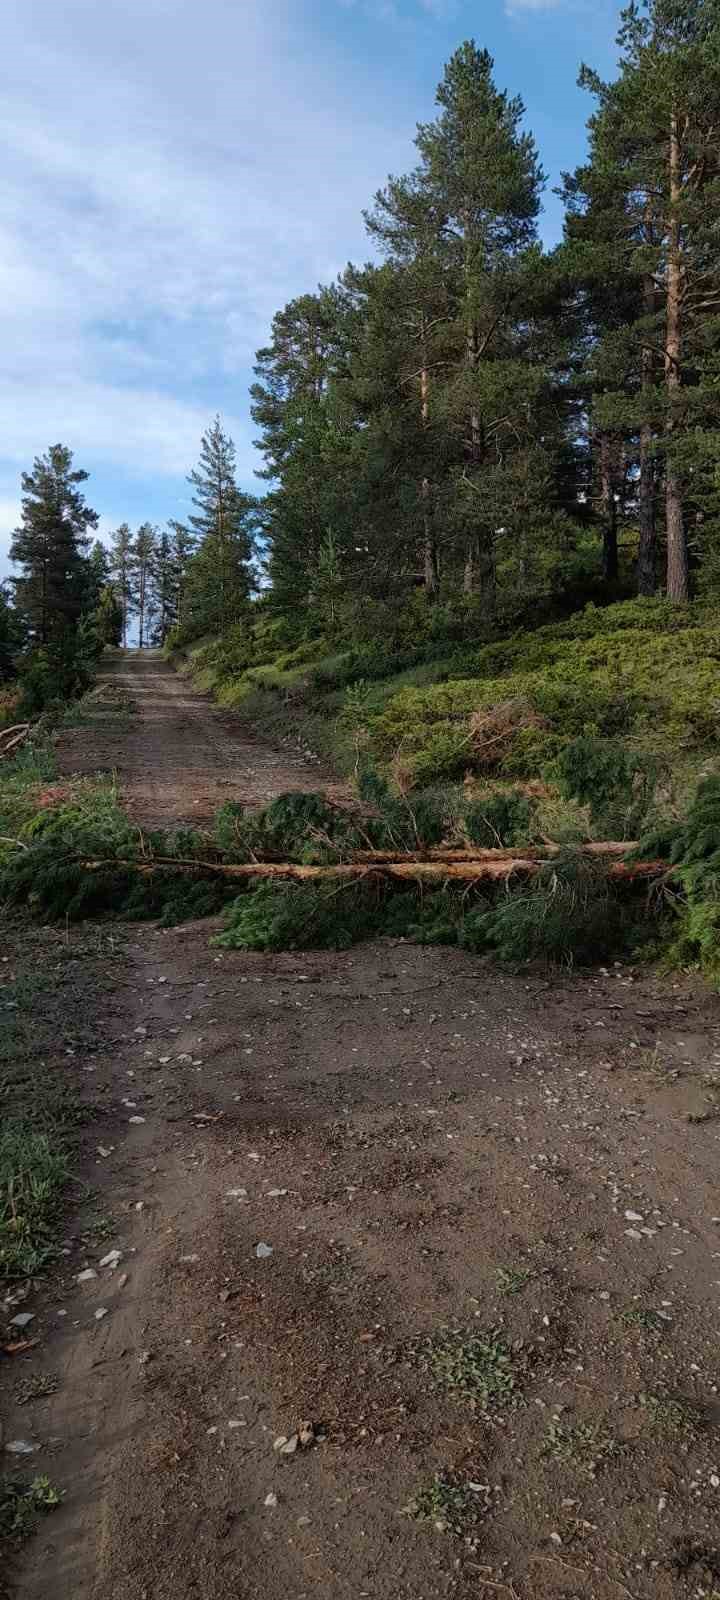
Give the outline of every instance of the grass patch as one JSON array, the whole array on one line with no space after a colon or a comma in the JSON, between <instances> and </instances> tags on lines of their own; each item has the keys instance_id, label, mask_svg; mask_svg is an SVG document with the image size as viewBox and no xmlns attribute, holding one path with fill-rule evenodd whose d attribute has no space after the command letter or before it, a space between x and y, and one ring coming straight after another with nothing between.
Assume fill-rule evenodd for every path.
<instances>
[{"instance_id":1,"label":"grass patch","mask_svg":"<svg viewBox=\"0 0 720 1600\"><path fill-rule=\"evenodd\" d=\"M657 1338L667 1331L667 1325L661 1315L651 1309L632 1305L620 1313L620 1321L627 1327L634 1328L651 1337Z\"/></svg>"},{"instance_id":2,"label":"grass patch","mask_svg":"<svg viewBox=\"0 0 720 1600\"><path fill-rule=\"evenodd\" d=\"M55 1227L69 1170L66 1151L46 1134L35 1131L24 1122L13 1122L0 1132L0 1278L9 1279L31 1277L41 1272L55 1253Z\"/></svg>"},{"instance_id":3,"label":"grass patch","mask_svg":"<svg viewBox=\"0 0 720 1600\"><path fill-rule=\"evenodd\" d=\"M701 1431L707 1426L707 1418L702 1408L693 1401L681 1396L676 1396L653 1393L647 1393L640 1396L641 1403L652 1425L664 1434L672 1436L683 1436Z\"/></svg>"},{"instance_id":4,"label":"grass patch","mask_svg":"<svg viewBox=\"0 0 720 1600\"><path fill-rule=\"evenodd\" d=\"M412 1348L414 1357L435 1388L454 1393L473 1409L485 1413L511 1404L516 1400L518 1391L518 1360L500 1331L493 1329L486 1333L465 1333L460 1330L445 1329Z\"/></svg>"},{"instance_id":5,"label":"grass patch","mask_svg":"<svg viewBox=\"0 0 720 1600\"><path fill-rule=\"evenodd\" d=\"M439 1473L426 1486L422 1487L405 1508L405 1514L422 1523L431 1523L439 1533L450 1533L459 1538L467 1539L472 1536L487 1514L488 1506L486 1486L477 1484L458 1475Z\"/></svg>"},{"instance_id":6,"label":"grass patch","mask_svg":"<svg viewBox=\"0 0 720 1600\"><path fill-rule=\"evenodd\" d=\"M548 1428L543 1445L543 1454L563 1464L570 1464L593 1476L612 1459L620 1453L620 1447L616 1439L600 1424L566 1423L554 1417Z\"/></svg>"}]
</instances>

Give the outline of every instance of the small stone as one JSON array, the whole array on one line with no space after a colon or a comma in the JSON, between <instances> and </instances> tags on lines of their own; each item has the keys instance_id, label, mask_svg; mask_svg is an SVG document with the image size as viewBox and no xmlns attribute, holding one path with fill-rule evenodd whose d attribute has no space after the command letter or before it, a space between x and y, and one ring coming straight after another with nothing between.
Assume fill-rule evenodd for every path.
<instances>
[{"instance_id":1,"label":"small stone","mask_svg":"<svg viewBox=\"0 0 720 1600\"><path fill-rule=\"evenodd\" d=\"M273 1255L273 1248L263 1242L259 1242L256 1246L255 1251L256 1257L260 1259L267 1259Z\"/></svg>"},{"instance_id":2,"label":"small stone","mask_svg":"<svg viewBox=\"0 0 720 1600\"><path fill-rule=\"evenodd\" d=\"M281 1445L279 1453L288 1456L294 1455L298 1449L299 1439L297 1434L293 1434Z\"/></svg>"},{"instance_id":3,"label":"small stone","mask_svg":"<svg viewBox=\"0 0 720 1600\"><path fill-rule=\"evenodd\" d=\"M273 1447L274 1451L278 1452L281 1451L288 1441L287 1436L279 1436L274 1440Z\"/></svg>"},{"instance_id":4,"label":"small stone","mask_svg":"<svg viewBox=\"0 0 720 1600\"><path fill-rule=\"evenodd\" d=\"M188 1254L180 1257L180 1264L194 1264L199 1262L200 1258L198 1254Z\"/></svg>"},{"instance_id":5,"label":"small stone","mask_svg":"<svg viewBox=\"0 0 720 1600\"><path fill-rule=\"evenodd\" d=\"M94 1312L95 1320L100 1321L108 1314L108 1308L100 1307Z\"/></svg>"},{"instance_id":6,"label":"small stone","mask_svg":"<svg viewBox=\"0 0 720 1600\"><path fill-rule=\"evenodd\" d=\"M710 1484L714 1489L720 1488L720 1476L716 1473L711 1473L709 1480Z\"/></svg>"},{"instance_id":7,"label":"small stone","mask_svg":"<svg viewBox=\"0 0 720 1600\"><path fill-rule=\"evenodd\" d=\"M550 1535L550 1540L558 1546L562 1546L562 1539L559 1533L553 1530Z\"/></svg>"},{"instance_id":8,"label":"small stone","mask_svg":"<svg viewBox=\"0 0 720 1600\"><path fill-rule=\"evenodd\" d=\"M131 1116L128 1120L130 1124L144 1124L146 1119L142 1116L136 1115L135 1116Z\"/></svg>"},{"instance_id":9,"label":"small stone","mask_svg":"<svg viewBox=\"0 0 720 1600\"><path fill-rule=\"evenodd\" d=\"M248 1197L248 1191L244 1188L233 1188L226 1191L226 1197L234 1199L244 1199Z\"/></svg>"},{"instance_id":10,"label":"small stone","mask_svg":"<svg viewBox=\"0 0 720 1600\"><path fill-rule=\"evenodd\" d=\"M625 1236L635 1241L642 1241L642 1234L635 1229L630 1228L625 1230Z\"/></svg>"},{"instance_id":11,"label":"small stone","mask_svg":"<svg viewBox=\"0 0 720 1600\"><path fill-rule=\"evenodd\" d=\"M118 1248L113 1248L100 1262L100 1268L110 1267L113 1271L116 1268L122 1258L122 1251Z\"/></svg>"},{"instance_id":12,"label":"small stone","mask_svg":"<svg viewBox=\"0 0 720 1600\"><path fill-rule=\"evenodd\" d=\"M97 1152L102 1158L108 1158L113 1151L113 1147L106 1147L102 1145L98 1145Z\"/></svg>"},{"instance_id":13,"label":"small stone","mask_svg":"<svg viewBox=\"0 0 720 1600\"><path fill-rule=\"evenodd\" d=\"M27 1441L20 1439L9 1441L4 1447L7 1452L14 1455L28 1455L34 1453L37 1447Z\"/></svg>"},{"instance_id":14,"label":"small stone","mask_svg":"<svg viewBox=\"0 0 720 1600\"><path fill-rule=\"evenodd\" d=\"M636 1211L630 1210L626 1210L624 1214L626 1221L642 1223L644 1220L644 1216Z\"/></svg>"},{"instance_id":15,"label":"small stone","mask_svg":"<svg viewBox=\"0 0 720 1600\"><path fill-rule=\"evenodd\" d=\"M273 1188L267 1191L268 1198L274 1198L285 1197L288 1193L287 1189L277 1188Z\"/></svg>"},{"instance_id":16,"label":"small stone","mask_svg":"<svg viewBox=\"0 0 720 1600\"><path fill-rule=\"evenodd\" d=\"M92 1268L86 1268L77 1275L76 1280L78 1284L89 1282L97 1278L97 1272Z\"/></svg>"},{"instance_id":17,"label":"small stone","mask_svg":"<svg viewBox=\"0 0 720 1600\"><path fill-rule=\"evenodd\" d=\"M118 1280L118 1287L122 1289L126 1286L129 1280L129 1276L127 1272L124 1272Z\"/></svg>"},{"instance_id":18,"label":"small stone","mask_svg":"<svg viewBox=\"0 0 720 1600\"><path fill-rule=\"evenodd\" d=\"M264 1506L270 1508L274 1508L278 1505L277 1495L273 1492L269 1492L265 1498L264 1502Z\"/></svg>"},{"instance_id":19,"label":"small stone","mask_svg":"<svg viewBox=\"0 0 720 1600\"><path fill-rule=\"evenodd\" d=\"M21 1329L26 1328L35 1318L34 1314L26 1312L20 1312L10 1321L10 1327L15 1327Z\"/></svg>"}]
</instances>

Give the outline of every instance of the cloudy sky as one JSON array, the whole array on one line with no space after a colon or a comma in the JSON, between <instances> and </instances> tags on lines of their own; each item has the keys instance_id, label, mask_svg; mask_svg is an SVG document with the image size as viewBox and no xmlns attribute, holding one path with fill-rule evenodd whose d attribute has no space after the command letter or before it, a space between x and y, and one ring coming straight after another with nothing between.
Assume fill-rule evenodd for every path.
<instances>
[{"instance_id":1,"label":"cloudy sky","mask_svg":"<svg viewBox=\"0 0 720 1600\"><path fill-rule=\"evenodd\" d=\"M19 475L49 443L66 442L92 476L88 494L106 531L121 521L163 520L187 512L186 473L196 460L200 435L217 409L236 440L241 481L253 488L254 456L247 395L254 350L266 341L273 312L293 296L332 278L348 259L367 257L360 212L388 174L412 166L414 123L432 117L434 90L448 55L467 36L491 48L499 85L522 94L550 178L542 229L548 243L557 239L561 220L551 184L582 156L588 102L574 85L580 59L610 70L617 6L610 0L101 0L3 0L2 184L0 195L0 572L19 507Z\"/></svg>"}]
</instances>

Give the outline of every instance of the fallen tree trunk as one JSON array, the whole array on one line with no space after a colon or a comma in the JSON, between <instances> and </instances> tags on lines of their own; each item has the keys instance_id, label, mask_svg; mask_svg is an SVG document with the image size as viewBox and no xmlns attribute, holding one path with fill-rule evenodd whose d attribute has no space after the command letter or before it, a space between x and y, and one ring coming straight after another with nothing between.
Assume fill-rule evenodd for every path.
<instances>
[{"instance_id":1,"label":"fallen tree trunk","mask_svg":"<svg viewBox=\"0 0 720 1600\"><path fill-rule=\"evenodd\" d=\"M306 882L345 882L386 877L403 881L436 884L452 881L469 883L506 880L515 875L529 877L536 875L548 862L543 858L512 855L501 859L473 858L459 861L391 860L386 862L344 863L328 866L304 865L293 863L269 863L231 864L162 858L152 860L112 859L85 859L79 863L87 872L115 867L134 870L143 876L170 871L188 874L216 876L229 880L273 879ZM637 863L611 862L607 875L612 879L631 881L657 877L668 871L667 862L654 861Z\"/></svg>"},{"instance_id":2,"label":"fallen tree trunk","mask_svg":"<svg viewBox=\"0 0 720 1600\"><path fill-rule=\"evenodd\" d=\"M549 842L541 847L519 847L515 848L495 847L480 848L469 845L465 848L437 847L414 851L352 851L352 861L357 863L382 864L403 861L413 862L440 861L467 863L478 861L506 861L525 860L542 862L568 852L568 847ZM587 843L574 847L576 853L592 857L623 857L637 848L637 841L627 842L608 841L597 843Z\"/></svg>"},{"instance_id":3,"label":"fallen tree trunk","mask_svg":"<svg viewBox=\"0 0 720 1600\"><path fill-rule=\"evenodd\" d=\"M31 724L19 724L4 730L0 734L0 759L8 755L28 738L31 732ZM8 738L11 733L14 737Z\"/></svg>"}]
</instances>

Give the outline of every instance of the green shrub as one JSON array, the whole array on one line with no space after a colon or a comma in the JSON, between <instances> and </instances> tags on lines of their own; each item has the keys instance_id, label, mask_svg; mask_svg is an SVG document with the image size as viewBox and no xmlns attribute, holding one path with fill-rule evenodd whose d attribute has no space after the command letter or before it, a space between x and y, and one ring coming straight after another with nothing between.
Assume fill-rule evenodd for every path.
<instances>
[{"instance_id":1,"label":"green shrub","mask_svg":"<svg viewBox=\"0 0 720 1600\"><path fill-rule=\"evenodd\" d=\"M652 758L644 757L627 750L617 742L584 735L570 743L558 757L556 768L562 794L588 807L593 824L613 837L628 838L636 834L647 816L658 779L659 763Z\"/></svg>"},{"instance_id":2,"label":"green shrub","mask_svg":"<svg viewBox=\"0 0 720 1600\"><path fill-rule=\"evenodd\" d=\"M470 911L464 921L460 943L470 950L492 949L502 961L515 963L538 959L561 965L584 965L621 955L631 942L637 918L613 891L604 867L577 855L547 864L524 888L510 885L489 910Z\"/></svg>"},{"instance_id":3,"label":"green shrub","mask_svg":"<svg viewBox=\"0 0 720 1600\"><path fill-rule=\"evenodd\" d=\"M378 931L382 921L382 894L370 887L355 883L312 884L258 880L228 908L225 931L212 942L224 948L268 951L318 949L345 949Z\"/></svg>"},{"instance_id":4,"label":"green shrub","mask_svg":"<svg viewBox=\"0 0 720 1600\"><path fill-rule=\"evenodd\" d=\"M530 799L518 790L494 790L472 801L465 815L465 831L471 842L478 846L488 848L527 844L532 840L532 821L535 808Z\"/></svg>"},{"instance_id":5,"label":"green shrub","mask_svg":"<svg viewBox=\"0 0 720 1600\"><path fill-rule=\"evenodd\" d=\"M716 978L720 972L720 776L711 776L701 782L684 820L656 828L642 839L637 854L639 858L666 860L673 868L672 882L683 890L683 900L673 896L672 905L679 918L679 926L671 952L672 957L683 962L699 963L704 970Z\"/></svg>"}]
</instances>

